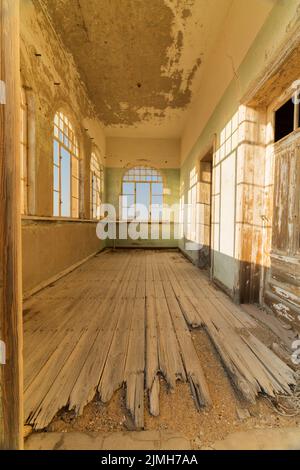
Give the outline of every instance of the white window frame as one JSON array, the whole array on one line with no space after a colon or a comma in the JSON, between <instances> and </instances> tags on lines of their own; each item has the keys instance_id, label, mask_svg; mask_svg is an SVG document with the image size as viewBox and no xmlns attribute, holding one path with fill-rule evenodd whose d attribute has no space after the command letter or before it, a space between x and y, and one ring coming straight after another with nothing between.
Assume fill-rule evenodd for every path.
<instances>
[{"instance_id":1,"label":"white window frame","mask_svg":"<svg viewBox=\"0 0 300 470\"><path fill-rule=\"evenodd\" d=\"M54 120L53 149L53 216L60 217L79 218L80 204L80 165L79 146L74 127L65 113L59 110L55 115ZM70 209L69 214L62 214L62 185L61 170L62 152L63 150L69 153L70 157L70 170L69 174L70 178ZM55 143L58 147L58 161L56 161L55 154ZM55 186L55 172L58 172L58 186ZM58 207L56 207L56 194L58 194Z\"/></svg>"},{"instance_id":2,"label":"white window frame","mask_svg":"<svg viewBox=\"0 0 300 470\"><path fill-rule=\"evenodd\" d=\"M92 219L100 219L101 209L101 205L103 196L104 172L103 165L100 164L99 157L97 152L92 152L91 156L90 165L90 214Z\"/></svg>"},{"instance_id":3,"label":"white window frame","mask_svg":"<svg viewBox=\"0 0 300 470\"><path fill-rule=\"evenodd\" d=\"M150 198L148 218L145 222L157 222L162 221L163 215L164 191L164 182L161 173L156 169L152 167L142 166L136 166L131 168L124 174L122 179L121 200L121 220L134 220L137 216L139 211L137 210L136 205L138 203L136 191L137 184L146 183L150 185ZM162 197L162 203L159 208L159 217L154 217L155 211L153 210L155 205L156 209L158 207L153 203L155 197ZM132 193L124 193L123 188L124 183L134 183L134 189ZM162 185L162 191L158 194L153 194L152 185L158 183ZM133 204L125 205L127 199L126 196L133 197ZM131 212L129 215L127 209L131 208ZM127 208L126 216L124 216L124 212Z\"/></svg>"},{"instance_id":4,"label":"white window frame","mask_svg":"<svg viewBox=\"0 0 300 470\"><path fill-rule=\"evenodd\" d=\"M198 201L198 175L199 171L195 166L190 172L190 187L188 191L188 199L186 231L186 238L190 241L197 243L199 240L199 217L198 210L199 206Z\"/></svg>"}]
</instances>

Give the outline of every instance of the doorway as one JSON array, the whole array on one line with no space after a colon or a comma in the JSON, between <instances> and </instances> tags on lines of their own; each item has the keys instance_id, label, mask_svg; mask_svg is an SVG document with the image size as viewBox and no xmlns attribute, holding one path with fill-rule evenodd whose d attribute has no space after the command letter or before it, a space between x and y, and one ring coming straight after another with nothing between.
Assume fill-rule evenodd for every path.
<instances>
[{"instance_id":1,"label":"doorway","mask_svg":"<svg viewBox=\"0 0 300 470\"><path fill-rule=\"evenodd\" d=\"M212 172L213 150L212 148L200 159L199 170L199 200L200 222L200 241L201 247L199 251L198 266L203 269L210 269L212 264L211 242L212 208Z\"/></svg>"}]
</instances>

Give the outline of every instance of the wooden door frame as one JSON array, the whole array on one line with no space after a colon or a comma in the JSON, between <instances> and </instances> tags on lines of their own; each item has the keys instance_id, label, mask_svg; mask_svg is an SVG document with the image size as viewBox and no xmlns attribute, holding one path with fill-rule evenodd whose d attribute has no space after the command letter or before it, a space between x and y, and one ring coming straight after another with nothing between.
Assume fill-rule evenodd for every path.
<instances>
[{"instance_id":1,"label":"wooden door frame","mask_svg":"<svg viewBox=\"0 0 300 470\"><path fill-rule=\"evenodd\" d=\"M214 278L214 262L215 258L214 253L214 245L215 225L214 221L215 205L215 198L213 197L215 189L215 162L217 147L217 132L213 136L209 145L207 148L207 154L212 148L212 156L211 189L211 215L210 238L211 247L210 270L210 279L213 280Z\"/></svg>"},{"instance_id":2,"label":"wooden door frame","mask_svg":"<svg viewBox=\"0 0 300 470\"><path fill-rule=\"evenodd\" d=\"M198 177L198 181L201 188L201 163L210 163L211 169L210 174L211 172L210 193L210 218L209 227L210 231L209 238L209 267L208 265L209 270L209 274L212 279L212 275L213 269L212 271L213 259L213 249L212 244L213 240L212 236L213 222L212 214L213 206L212 208L213 198L213 176L214 162L215 146L214 144L215 140L214 138L210 145L207 149L206 152L202 153L197 163L198 172L199 176ZM210 160L205 160L209 154L211 158ZM197 196L197 202L199 202L198 199L198 193Z\"/></svg>"},{"instance_id":3,"label":"wooden door frame","mask_svg":"<svg viewBox=\"0 0 300 470\"><path fill-rule=\"evenodd\" d=\"M1 227L0 240L1 275L0 282L0 338L5 346L5 359L0 366L0 380L1 388L0 405L2 409L2 419L0 423L2 434L1 447L5 449L23 449L23 340L22 307L21 216L20 183L20 47L20 23L19 0L0 0L0 73L1 87L4 92L1 95L0 114L1 118L0 147L0 220Z\"/></svg>"}]
</instances>

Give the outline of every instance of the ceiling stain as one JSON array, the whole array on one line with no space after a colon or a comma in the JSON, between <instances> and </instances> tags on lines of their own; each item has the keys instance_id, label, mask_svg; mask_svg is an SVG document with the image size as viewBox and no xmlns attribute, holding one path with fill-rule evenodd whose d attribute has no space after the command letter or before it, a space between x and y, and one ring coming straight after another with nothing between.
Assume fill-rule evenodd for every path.
<instances>
[{"instance_id":1,"label":"ceiling stain","mask_svg":"<svg viewBox=\"0 0 300 470\"><path fill-rule=\"evenodd\" d=\"M168 109L185 109L191 101L191 86L196 73L201 65L201 57L197 59L189 71L180 64L185 38L185 25L191 15L191 8L196 0L178 0L173 2L161 0L80 0L47 0L47 7L56 31L60 34L63 42L73 55L81 76L95 105L100 119L107 126L130 126L140 122L164 118Z\"/></svg>"}]
</instances>

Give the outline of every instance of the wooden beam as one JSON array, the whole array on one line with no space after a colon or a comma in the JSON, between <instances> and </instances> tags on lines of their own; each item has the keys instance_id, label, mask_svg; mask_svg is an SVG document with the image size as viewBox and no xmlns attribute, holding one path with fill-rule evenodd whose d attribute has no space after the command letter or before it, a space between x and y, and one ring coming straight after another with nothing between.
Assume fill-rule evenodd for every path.
<instances>
[{"instance_id":1,"label":"wooden beam","mask_svg":"<svg viewBox=\"0 0 300 470\"><path fill-rule=\"evenodd\" d=\"M1 447L5 449L23 449L23 410L22 323L21 240L20 189L20 164L19 160L20 138L20 87L19 0L0 0L0 79L5 89L0 106L0 239L0 256L1 262L0 277L0 339L5 343L6 351L6 357L5 364L0 364L1 378L2 437Z\"/></svg>"}]
</instances>

